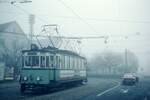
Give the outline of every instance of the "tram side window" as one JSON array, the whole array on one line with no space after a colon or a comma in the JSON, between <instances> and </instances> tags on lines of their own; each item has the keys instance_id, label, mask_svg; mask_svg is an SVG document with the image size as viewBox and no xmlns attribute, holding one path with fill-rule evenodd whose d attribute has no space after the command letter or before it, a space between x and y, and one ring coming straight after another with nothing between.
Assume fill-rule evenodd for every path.
<instances>
[{"instance_id":1,"label":"tram side window","mask_svg":"<svg viewBox=\"0 0 150 100\"><path fill-rule=\"evenodd\" d=\"M56 56L56 67L59 68L60 68L60 57L58 56Z\"/></svg>"},{"instance_id":2,"label":"tram side window","mask_svg":"<svg viewBox=\"0 0 150 100\"><path fill-rule=\"evenodd\" d=\"M50 59L51 67L54 67L54 56L50 56Z\"/></svg>"},{"instance_id":3,"label":"tram side window","mask_svg":"<svg viewBox=\"0 0 150 100\"><path fill-rule=\"evenodd\" d=\"M59 55L59 68L61 68L61 57Z\"/></svg>"},{"instance_id":4,"label":"tram side window","mask_svg":"<svg viewBox=\"0 0 150 100\"><path fill-rule=\"evenodd\" d=\"M82 69L81 64L81 59L79 57L79 68Z\"/></svg>"},{"instance_id":5,"label":"tram side window","mask_svg":"<svg viewBox=\"0 0 150 100\"><path fill-rule=\"evenodd\" d=\"M83 64L83 60L81 58L81 65L82 69L84 69Z\"/></svg>"},{"instance_id":6,"label":"tram side window","mask_svg":"<svg viewBox=\"0 0 150 100\"><path fill-rule=\"evenodd\" d=\"M61 54L60 59L60 68L63 69L63 56Z\"/></svg>"},{"instance_id":7,"label":"tram side window","mask_svg":"<svg viewBox=\"0 0 150 100\"><path fill-rule=\"evenodd\" d=\"M73 69L77 68L76 67L75 62L75 57L73 57Z\"/></svg>"},{"instance_id":8,"label":"tram side window","mask_svg":"<svg viewBox=\"0 0 150 100\"><path fill-rule=\"evenodd\" d=\"M39 66L39 56L32 56L32 66Z\"/></svg>"},{"instance_id":9,"label":"tram side window","mask_svg":"<svg viewBox=\"0 0 150 100\"><path fill-rule=\"evenodd\" d=\"M65 69L65 57L66 56L62 55L62 68Z\"/></svg>"},{"instance_id":10,"label":"tram side window","mask_svg":"<svg viewBox=\"0 0 150 100\"><path fill-rule=\"evenodd\" d=\"M31 66L31 57L27 56L25 58L25 65L27 66Z\"/></svg>"},{"instance_id":11,"label":"tram side window","mask_svg":"<svg viewBox=\"0 0 150 100\"><path fill-rule=\"evenodd\" d=\"M22 56L22 68L24 65L24 56Z\"/></svg>"},{"instance_id":12,"label":"tram side window","mask_svg":"<svg viewBox=\"0 0 150 100\"><path fill-rule=\"evenodd\" d=\"M75 66L74 66L76 70L77 68L77 60L75 56L74 61L75 59Z\"/></svg>"},{"instance_id":13,"label":"tram side window","mask_svg":"<svg viewBox=\"0 0 150 100\"><path fill-rule=\"evenodd\" d=\"M68 60L66 55L65 57L65 69L69 68L68 67L68 63L67 65Z\"/></svg>"},{"instance_id":14,"label":"tram side window","mask_svg":"<svg viewBox=\"0 0 150 100\"><path fill-rule=\"evenodd\" d=\"M85 69L85 60L82 60L82 64L84 69Z\"/></svg>"},{"instance_id":15,"label":"tram side window","mask_svg":"<svg viewBox=\"0 0 150 100\"><path fill-rule=\"evenodd\" d=\"M81 58L80 63L81 69L83 69L82 63L83 61Z\"/></svg>"},{"instance_id":16,"label":"tram side window","mask_svg":"<svg viewBox=\"0 0 150 100\"><path fill-rule=\"evenodd\" d=\"M69 62L70 64L69 56L67 56L67 69L70 69Z\"/></svg>"},{"instance_id":17,"label":"tram side window","mask_svg":"<svg viewBox=\"0 0 150 100\"><path fill-rule=\"evenodd\" d=\"M74 57L74 67L76 70L76 57Z\"/></svg>"},{"instance_id":18,"label":"tram side window","mask_svg":"<svg viewBox=\"0 0 150 100\"><path fill-rule=\"evenodd\" d=\"M79 62L79 58L77 56L77 69L80 69Z\"/></svg>"},{"instance_id":19,"label":"tram side window","mask_svg":"<svg viewBox=\"0 0 150 100\"><path fill-rule=\"evenodd\" d=\"M68 69L70 69L70 56L68 56Z\"/></svg>"},{"instance_id":20,"label":"tram side window","mask_svg":"<svg viewBox=\"0 0 150 100\"><path fill-rule=\"evenodd\" d=\"M25 66L31 66L29 67L39 66L39 56L26 56L25 59Z\"/></svg>"},{"instance_id":21,"label":"tram side window","mask_svg":"<svg viewBox=\"0 0 150 100\"><path fill-rule=\"evenodd\" d=\"M46 63L45 56L41 56L40 59L41 68L45 67Z\"/></svg>"},{"instance_id":22,"label":"tram side window","mask_svg":"<svg viewBox=\"0 0 150 100\"><path fill-rule=\"evenodd\" d=\"M76 68L79 69L78 60L78 58L76 58Z\"/></svg>"},{"instance_id":23,"label":"tram side window","mask_svg":"<svg viewBox=\"0 0 150 100\"><path fill-rule=\"evenodd\" d=\"M82 63L82 59L80 59L80 64L82 70L83 68Z\"/></svg>"},{"instance_id":24,"label":"tram side window","mask_svg":"<svg viewBox=\"0 0 150 100\"><path fill-rule=\"evenodd\" d=\"M78 57L76 58L77 62L77 69L80 69L79 62L79 58Z\"/></svg>"},{"instance_id":25,"label":"tram side window","mask_svg":"<svg viewBox=\"0 0 150 100\"><path fill-rule=\"evenodd\" d=\"M75 58L71 57L71 69L74 69L74 65L73 62L74 62L73 59Z\"/></svg>"},{"instance_id":26,"label":"tram side window","mask_svg":"<svg viewBox=\"0 0 150 100\"><path fill-rule=\"evenodd\" d=\"M70 55L70 69L72 69L72 57Z\"/></svg>"},{"instance_id":27,"label":"tram side window","mask_svg":"<svg viewBox=\"0 0 150 100\"><path fill-rule=\"evenodd\" d=\"M49 67L49 56L46 56L46 67Z\"/></svg>"}]
</instances>

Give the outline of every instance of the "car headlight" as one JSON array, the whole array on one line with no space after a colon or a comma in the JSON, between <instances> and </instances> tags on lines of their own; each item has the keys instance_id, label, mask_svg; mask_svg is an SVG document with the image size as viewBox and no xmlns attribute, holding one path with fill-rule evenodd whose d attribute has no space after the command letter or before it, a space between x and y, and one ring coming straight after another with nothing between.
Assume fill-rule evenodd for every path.
<instances>
[{"instance_id":1,"label":"car headlight","mask_svg":"<svg viewBox=\"0 0 150 100\"><path fill-rule=\"evenodd\" d=\"M39 76L38 76L36 80L39 81L41 80Z\"/></svg>"},{"instance_id":2,"label":"car headlight","mask_svg":"<svg viewBox=\"0 0 150 100\"><path fill-rule=\"evenodd\" d=\"M25 82L27 79L26 75L23 79Z\"/></svg>"}]
</instances>

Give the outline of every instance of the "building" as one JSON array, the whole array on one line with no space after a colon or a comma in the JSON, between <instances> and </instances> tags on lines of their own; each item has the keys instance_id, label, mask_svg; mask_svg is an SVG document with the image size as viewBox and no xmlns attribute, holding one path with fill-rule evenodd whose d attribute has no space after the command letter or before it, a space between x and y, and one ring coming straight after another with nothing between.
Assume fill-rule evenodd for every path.
<instances>
[{"instance_id":1,"label":"building","mask_svg":"<svg viewBox=\"0 0 150 100\"><path fill-rule=\"evenodd\" d=\"M17 72L19 68L18 67L21 62L20 60L21 52L22 49L25 49L29 47L29 41L23 30L22 30L20 26L16 21L13 21L11 22L0 24L0 62L3 62L5 65L5 69L8 69L5 71L5 75L9 76L9 72L13 72L8 70L10 69L10 70L14 69L13 73L14 72Z\"/></svg>"},{"instance_id":2,"label":"building","mask_svg":"<svg viewBox=\"0 0 150 100\"><path fill-rule=\"evenodd\" d=\"M26 45L27 45L28 41L28 38L27 37L19 25L16 21L11 21L13 22L3 23L5 24L0 24L0 39L1 41L0 42L4 44L2 45L7 45L7 47L12 49L12 47L15 43L16 41L17 43L22 45L22 43Z\"/></svg>"},{"instance_id":3,"label":"building","mask_svg":"<svg viewBox=\"0 0 150 100\"><path fill-rule=\"evenodd\" d=\"M4 80L4 71L5 73L4 63L0 63L0 81L3 80Z\"/></svg>"}]
</instances>

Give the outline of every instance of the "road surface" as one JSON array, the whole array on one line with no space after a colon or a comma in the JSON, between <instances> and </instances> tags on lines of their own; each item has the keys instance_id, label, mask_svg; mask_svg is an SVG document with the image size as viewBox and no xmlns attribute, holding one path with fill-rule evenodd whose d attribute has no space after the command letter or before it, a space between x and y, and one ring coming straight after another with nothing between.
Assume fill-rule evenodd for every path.
<instances>
[{"instance_id":1,"label":"road surface","mask_svg":"<svg viewBox=\"0 0 150 100\"><path fill-rule=\"evenodd\" d=\"M131 86L124 86L120 84L121 80L120 79L116 79L96 78L90 78L87 80L89 80L87 84L85 85L79 85L73 86L66 88L67 87L62 87L55 89L51 89L50 91L44 92L41 90L40 89L34 92L27 91L25 94L21 94L19 90L19 86L18 82L2 83L0 83L0 100L150 100L148 97L149 97L150 91L150 79L146 78L140 79L140 81L138 84Z\"/></svg>"}]
</instances>

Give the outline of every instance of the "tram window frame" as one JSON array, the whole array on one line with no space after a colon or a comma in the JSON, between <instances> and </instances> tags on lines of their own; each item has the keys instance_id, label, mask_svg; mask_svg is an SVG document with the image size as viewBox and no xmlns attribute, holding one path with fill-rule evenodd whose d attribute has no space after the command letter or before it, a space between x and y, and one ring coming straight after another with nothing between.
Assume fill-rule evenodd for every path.
<instances>
[{"instance_id":1,"label":"tram window frame","mask_svg":"<svg viewBox=\"0 0 150 100\"><path fill-rule=\"evenodd\" d=\"M60 55L59 57L60 69L62 68L62 56Z\"/></svg>"},{"instance_id":2,"label":"tram window frame","mask_svg":"<svg viewBox=\"0 0 150 100\"><path fill-rule=\"evenodd\" d=\"M81 65L84 70L84 59L82 59Z\"/></svg>"},{"instance_id":3,"label":"tram window frame","mask_svg":"<svg viewBox=\"0 0 150 100\"><path fill-rule=\"evenodd\" d=\"M45 68L46 66L46 56L40 56L40 68ZM44 57L45 60L44 61L42 60Z\"/></svg>"},{"instance_id":4,"label":"tram window frame","mask_svg":"<svg viewBox=\"0 0 150 100\"><path fill-rule=\"evenodd\" d=\"M68 57L69 56L65 55L65 69L68 69Z\"/></svg>"},{"instance_id":5,"label":"tram window frame","mask_svg":"<svg viewBox=\"0 0 150 100\"><path fill-rule=\"evenodd\" d=\"M56 68L60 68L59 64L60 62L59 61L59 57L60 56L56 55Z\"/></svg>"},{"instance_id":6,"label":"tram window frame","mask_svg":"<svg viewBox=\"0 0 150 100\"><path fill-rule=\"evenodd\" d=\"M65 69L65 57L66 56L62 55L62 66L63 64L62 69Z\"/></svg>"},{"instance_id":7,"label":"tram window frame","mask_svg":"<svg viewBox=\"0 0 150 100\"><path fill-rule=\"evenodd\" d=\"M50 55L50 67L53 68L54 68L54 56L52 55Z\"/></svg>"},{"instance_id":8,"label":"tram window frame","mask_svg":"<svg viewBox=\"0 0 150 100\"><path fill-rule=\"evenodd\" d=\"M85 65L86 61L84 59L83 61L83 69L85 69Z\"/></svg>"},{"instance_id":9,"label":"tram window frame","mask_svg":"<svg viewBox=\"0 0 150 100\"><path fill-rule=\"evenodd\" d=\"M73 62L73 55L71 58L71 68L74 69L74 63L73 65L74 60Z\"/></svg>"},{"instance_id":10,"label":"tram window frame","mask_svg":"<svg viewBox=\"0 0 150 100\"><path fill-rule=\"evenodd\" d=\"M24 66L23 66L24 68L39 68L40 67L40 59L39 56L34 56L32 55L32 56L23 56L23 63L24 63ZM35 59L33 63L33 57ZM38 60L37 62L36 60ZM36 59L35 58L36 58ZM38 59L37 58L38 58ZM28 60L28 61L27 61ZM38 62L38 63L37 63Z\"/></svg>"},{"instance_id":11,"label":"tram window frame","mask_svg":"<svg viewBox=\"0 0 150 100\"><path fill-rule=\"evenodd\" d=\"M77 60L75 56L75 69L77 69Z\"/></svg>"},{"instance_id":12,"label":"tram window frame","mask_svg":"<svg viewBox=\"0 0 150 100\"><path fill-rule=\"evenodd\" d=\"M69 56L67 54L67 69L69 69Z\"/></svg>"},{"instance_id":13,"label":"tram window frame","mask_svg":"<svg viewBox=\"0 0 150 100\"><path fill-rule=\"evenodd\" d=\"M70 69L72 69L72 56L70 56Z\"/></svg>"},{"instance_id":14,"label":"tram window frame","mask_svg":"<svg viewBox=\"0 0 150 100\"><path fill-rule=\"evenodd\" d=\"M84 69L83 64L83 59L81 59L81 68Z\"/></svg>"},{"instance_id":15,"label":"tram window frame","mask_svg":"<svg viewBox=\"0 0 150 100\"><path fill-rule=\"evenodd\" d=\"M24 56L22 56L22 69L25 65Z\"/></svg>"},{"instance_id":16,"label":"tram window frame","mask_svg":"<svg viewBox=\"0 0 150 100\"><path fill-rule=\"evenodd\" d=\"M49 67L50 60L48 59L50 59L49 56L46 56L46 68L50 68Z\"/></svg>"},{"instance_id":17,"label":"tram window frame","mask_svg":"<svg viewBox=\"0 0 150 100\"><path fill-rule=\"evenodd\" d=\"M77 69L80 69L79 64L79 58L77 56Z\"/></svg>"},{"instance_id":18,"label":"tram window frame","mask_svg":"<svg viewBox=\"0 0 150 100\"><path fill-rule=\"evenodd\" d=\"M35 67L39 67L39 56L32 56L32 67L37 68ZM34 61L33 59L34 57ZM38 63L37 64L37 62L38 62ZM34 65L34 66L33 67L33 65Z\"/></svg>"},{"instance_id":19,"label":"tram window frame","mask_svg":"<svg viewBox=\"0 0 150 100\"><path fill-rule=\"evenodd\" d=\"M72 57L72 61L73 65L72 63L73 69L75 69L75 63L74 56Z\"/></svg>"},{"instance_id":20,"label":"tram window frame","mask_svg":"<svg viewBox=\"0 0 150 100\"><path fill-rule=\"evenodd\" d=\"M77 61L77 69L80 69L79 64L79 59L80 58L76 57Z\"/></svg>"},{"instance_id":21,"label":"tram window frame","mask_svg":"<svg viewBox=\"0 0 150 100\"><path fill-rule=\"evenodd\" d=\"M80 65L81 69L83 69L82 64L82 58L80 58Z\"/></svg>"},{"instance_id":22,"label":"tram window frame","mask_svg":"<svg viewBox=\"0 0 150 100\"><path fill-rule=\"evenodd\" d=\"M57 69L58 67L58 56L56 54L55 63Z\"/></svg>"},{"instance_id":23,"label":"tram window frame","mask_svg":"<svg viewBox=\"0 0 150 100\"><path fill-rule=\"evenodd\" d=\"M73 57L71 55L71 69L73 69Z\"/></svg>"},{"instance_id":24,"label":"tram window frame","mask_svg":"<svg viewBox=\"0 0 150 100\"><path fill-rule=\"evenodd\" d=\"M75 69L75 57L73 57L73 69Z\"/></svg>"},{"instance_id":25,"label":"tram window frame","mask_svg":"<svg viewBox=\"0 0 150 100\"><path fill-rule=\"evenodd\" d=\"M78 62L78 57L76 57L76 69L79 69Z\"/></svg>"},{"instance_id":26,"label":"tram window frame","mask_svg":"<svg viewBox=\"0 0 150 100\"><path fill-rule=\"evenodd\" d=\"M68 69L72 69L70 67L70 56L68 56Z\"/></svg>"},{"instance_id":27,"label":"tram window frame","mask_svg":"<svg viewBox=\"0 0 150 100\"><path fill-rule=\"evenodd\" d=\"M59 64L58 62L59 66L58 64L60 70L61 66L61 60L60 56L58 56L58 60Z\"/></svg>"},{"instance_id":28,"label":"tram window frame","mask_svg":"<svg viewBox=\"0 0 150 100\"><path fill-rule=\"evenodd\" d=\"M26 68L30 68L31 66L30 62L31 63L30 57L31 58L30 56L25 56L24 62L25 64L24 68L25 67Z\"/></svg>"},{"instance_id":29,"label":"tram window frame","mask_svg":"<svg viewBox=\"0 0 150 100\"><path fill-rule=\"evenodd\" d=\"M62 58L62 54L60 57L60 69L64 68L63 67L63 63L61 62L63 62Z\"/></svg>"},{"instance_id":30,"label":"tram window frame","mask_svg":"<svg viewBox=\"0 0 150 100\"><path fill-rule=\"evenodd\" d=\"M81 64L81 60L80 57L78 62L79 64L79 69L82 69Z\"/></svg>"},{"instance_id":31,"label":"tram window frame","mask_svg":"<svg viewBox=\"0 0 150 100\"><path fill-rule=\"evenodd\" d=\"M76 58L74 56L74 69L76 69Z\"/></svg>"},{"instance_id":32,"label":"tram window frame","mask_svg":"<svg viewBox=\"0 0 150 100\"><path fill-rule=\"evenodd\" d=\"M65 55L63 56L64 60L64 64L63 68L66 69L66 59Z\"/></svg>"}]
</instances>

